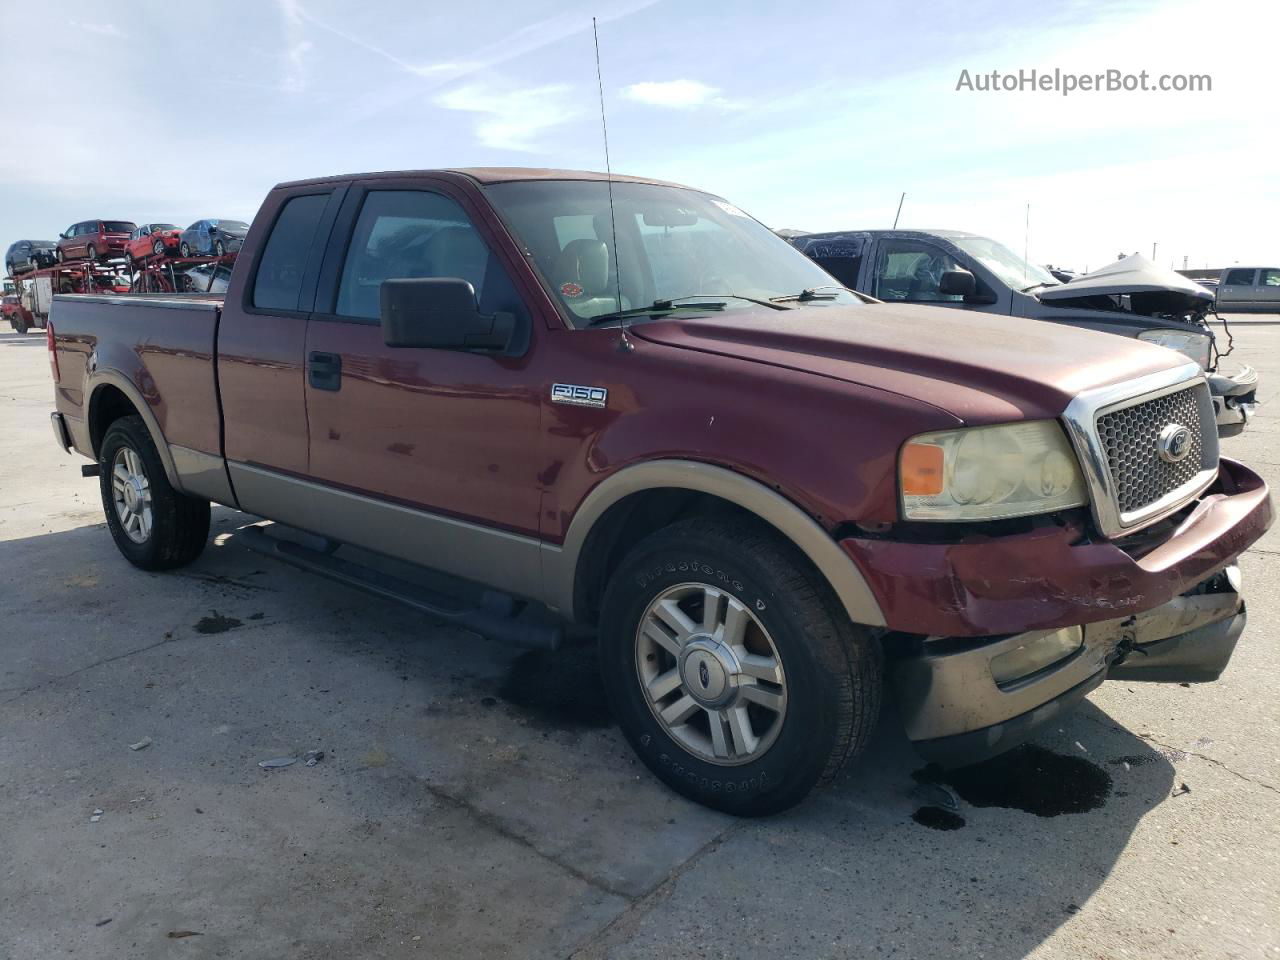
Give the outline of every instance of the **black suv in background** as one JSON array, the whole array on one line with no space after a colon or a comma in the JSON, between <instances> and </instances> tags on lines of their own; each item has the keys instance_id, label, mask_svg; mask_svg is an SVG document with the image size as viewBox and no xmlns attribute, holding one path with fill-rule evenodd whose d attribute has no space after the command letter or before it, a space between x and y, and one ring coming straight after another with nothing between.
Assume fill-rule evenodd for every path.
<instances>
[{"instance_id":1,"label":"black suv in background","mask_svg":"<svg viewBox=\"0 0 1280 960\"><path fill-rule=\"evenodd\" d=\"M10 245L5 256L5 265L7 272L11 275L53 265L56 261L56 245L54 241L20 240Z\"/></svg>"},{"instance_id":2,"label":"black suv in background","mask_svg":"<svg viewBox=\"0 0 1280 960\"><path fill-rule=\"evenodd\" d=\"M849 288L889 302L915 303L1061 323L1135 338L1179 351L1200 365L1209 381L1220 437L1240 434L1254 409L1259 375L1246 364L1230 374L1220 373L1217 343L1205 316L1214 306L1213 292L1136 254L1064 282L993 239L957 230L876 230L808 233L788 230L785 239Z\"/></svg>"}]
</instances>

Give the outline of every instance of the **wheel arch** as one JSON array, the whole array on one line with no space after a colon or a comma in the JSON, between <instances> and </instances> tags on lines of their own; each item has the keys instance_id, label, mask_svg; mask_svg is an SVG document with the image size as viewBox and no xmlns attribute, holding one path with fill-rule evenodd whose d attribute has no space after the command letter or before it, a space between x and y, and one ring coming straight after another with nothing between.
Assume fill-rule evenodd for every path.
<instances>
[{"instance_id":1,"label":"wheel arch","mask_svg":"<svg viewBox=\"0 0 1280 960\"><path fill-rule=\"evenodd\" d=\"M755 480L729 469L695 461L667 459L642 463L619 470L593 488L576 511L562 546L544 545L543 566L549 604L580 622L590 622L611 568L621 559L629 530L646 533L679 517L700 513L746 513L768 524L804 554L835 592L853 623L883 627L884 619L876 599L859 571L826 531L786 497Z\"/></svg>"},{"instance_id":2,"label":"wheel arch","mask_svg":"<svg viewBox=\"0 0 1280 960\"><path fill-rule=\"evenodd\" d=\"M98 456L103 439L112 422L125 416L139 415L145 424L158 452L168 480L175 489L183 490L171 453L158 422L136 387L123 375L113 370L97 371L90 389L87 411L87 423L91 448L94 458Z\"/></svg>"}]
</instances>

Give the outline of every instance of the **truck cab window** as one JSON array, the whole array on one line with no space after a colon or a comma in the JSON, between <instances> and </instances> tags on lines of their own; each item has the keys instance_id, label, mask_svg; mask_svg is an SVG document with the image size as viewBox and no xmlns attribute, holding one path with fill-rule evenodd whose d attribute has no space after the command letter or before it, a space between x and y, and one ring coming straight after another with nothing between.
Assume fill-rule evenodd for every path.
<instances>
[{"instance_id":1,"label":"truck cab window","mask_svg":"<svg viewBox=\"0 0 1280 960\"><path fill-rule=\"evenodd\" d=\"M1258 285L1266 287L1280 287L1280 269L1263 269L1260 273Z\"/></svg>"},{"instance_id":2,"label":"truck cab window","mask_svg":"<svg viewBox=\"0 0 1280 960\"><path fill-rule=\"evenodd\" d=\"M253 303L256 308L294 311L300 309L299 300L301 285L317 225L329 200L329 194L312 194L292 198L285 204L276 220L262 253L254 285Z\"/></svg>"},{"instance_id":3,"label":"truck cab window","mask_svg":"<svg viewBox=\"0 0 1280 960\"><path fill-rule=\"evenodd\" d=\"M880 258L877 274L876 296L882 300L920 302L961 302L963 298L958 295L940 294L941 275L948 270L958 269L960 265L954 257L934 245L918 242L892 242L886 244Z\"/></svg>"},{"instance_id":4,"label":"truck cab window","mask_svg":"<svg viewBox=\"0 0 1280 960\"><path fill-rule=\"evenodd\" d=\"M1228 272L1223 282L1227 285L1240 285L1249 286L1253 284L1254 272L1252 269L1235 269Z\"/></svg>"},{"instance_id":5,"label":"truck cab window","mask_svg":"<svg viewBox=\"0 0 1280 960\"><path fill-rule=\"evenodd\" d=\"M337 315L376 320L380 314L380 288L384 279L454 277L466 280L474 287L481 312L520 310L518 299L502 265L495 260L463 210L453 200L434 192L407 190L370 191L364 201L351 238L338 289L336 311Z\"/></svg>"}]
</instances>

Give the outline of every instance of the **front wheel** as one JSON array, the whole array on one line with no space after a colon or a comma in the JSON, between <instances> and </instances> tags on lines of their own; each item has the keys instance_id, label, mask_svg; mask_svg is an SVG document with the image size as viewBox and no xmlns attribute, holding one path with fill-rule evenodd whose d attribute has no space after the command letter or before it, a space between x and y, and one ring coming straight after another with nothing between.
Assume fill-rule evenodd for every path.
<instances>
[{"instance_id":1,"label":"front wheel","mask_svg":"<svg viewBox=\"0 0 1280 960\"><path fill-rule=\"evenodd\" d=\"M152 247L153 255L158 259L163 257L166 249L162 240L156 240Z\"/></svg>"},{"instance_id":2,"label":"front wheel","mask_svg":"<svg viewBox=\"0 0 1280 960\"><path fill-rule=\"evenodd\" d=\"M215 242L213 251L215 256L220 258L224 256L226 252L225 247L222 241L220 240Z\"/></svg>"},{"instance_id":3,"label":"front wheel","mask_svg":"<svg viewBox=\"0 0 1280 960\"><path fill-rule=\"evenodd\" d=\"M61 264L65 262L65 255L62 249L60 247L55 250L55 259L56 263Z\"/></svg>"},{"instance_id":4,"label":"front wheel","mask_svg":"<svg viewBox=\"0 0 1280 960\"><path fill-rule=\"evenodd\" d=\"M180 255L183 258L189 258L191 253L189 245L185 242L181 242L179 249Z\"/></svg>"},{"instance_id":5,"label":"front wheel","mask_svg":"<svg viewBox=\"0 0 1280 960\"><path fill-rule=\"evenodd\" d=\"M797 804L815 785L830 780L867 742L878 716L883 673L878 644L866 630L851 623L828 585L793 546L764 525L697 519L680 522L647 537L625 558L609 582L602 609L600 640L602 682L622 731L646 765L671 788L702 804L737 815L767 815Z\"/></svg>"},{"instance_id":6,"label":"front wheel","mask_svg":"<svg viewBox=\"0 0 1280 960\"><path fill-rule=\"evenodd\" d=\"M183 566L196 558L204 548L210 527L210 505L208 501L191 498L174 489L168 481L156 447L141 416L131 415L117 420L108 428L99 452L100 488L108 527L119 550L134 565L146 570L162 570Z\"/></svg>"}]
</instances>

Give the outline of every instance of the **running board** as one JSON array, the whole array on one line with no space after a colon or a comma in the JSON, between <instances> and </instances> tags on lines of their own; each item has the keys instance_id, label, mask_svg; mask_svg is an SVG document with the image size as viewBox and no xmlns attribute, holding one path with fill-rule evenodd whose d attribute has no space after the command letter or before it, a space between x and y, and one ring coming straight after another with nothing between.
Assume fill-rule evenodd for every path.
<instances>
[{"instance_id":1,"label":"running board","mask_svg":"<svg viewBox=\"0 0 1280 960\"><path fill-rule=\"evenodd\" d=\"M233 540L257 552L356 589L402 604L447 622L464 627L493 640L535 649L556 650L561 644L563 633L561 627L521 622L515 618L524 605L506 594L485 589L477 604L469 606L463 601L428 588L335 556L337 545L327 541L321 551L272 536L259 527L248 527L235 532Z\"/></svg>"}]
</instances>

